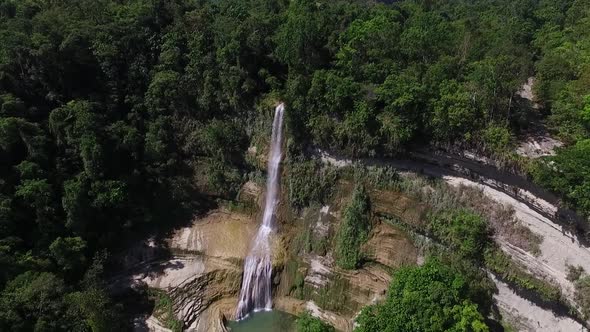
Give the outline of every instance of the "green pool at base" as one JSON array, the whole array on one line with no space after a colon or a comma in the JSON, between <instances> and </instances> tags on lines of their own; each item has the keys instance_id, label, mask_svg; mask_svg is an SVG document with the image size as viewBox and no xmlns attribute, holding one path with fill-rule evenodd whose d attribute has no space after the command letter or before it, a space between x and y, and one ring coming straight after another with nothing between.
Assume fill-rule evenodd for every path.
<instances>
[{"instance_id":1,"label":"green pool at base","mask_svg":"<svg viewBox=\"0 0 590 332\"><path fill-rule=\"evenodd\" d=\"M273 310L274 311L269 311L253 313L247 318L239 322L231 321L226 325L231 332L295 332L295 321L296 317L284 312Z\"/></svg>"}]
</instances>

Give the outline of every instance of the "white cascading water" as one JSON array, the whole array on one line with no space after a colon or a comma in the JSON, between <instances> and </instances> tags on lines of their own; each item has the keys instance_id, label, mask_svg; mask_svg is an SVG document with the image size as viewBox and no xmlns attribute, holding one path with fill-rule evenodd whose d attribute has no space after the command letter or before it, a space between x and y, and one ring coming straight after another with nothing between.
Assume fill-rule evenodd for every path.
<instances>
[{"instance_id":1,"label":"white cascading water","mask_svg":"<svg viewBox=\"0 0 590 332\"><path fill-rule=\"evenodd\" d=\"M238 320L245 318L251 311L271 310L272 306L271 289L271 277L272 271L270 235L273 230L273 225L278 198L279 184L280 186L279 170L281 159L282 123L284 108L284 104L280 103L275 109L272 131L268 164L268 172L266 198L265 206L262 223L255 238L250 252L245 261L243 279L239 299L236 316Z\"/></svg>"}]
</instances>

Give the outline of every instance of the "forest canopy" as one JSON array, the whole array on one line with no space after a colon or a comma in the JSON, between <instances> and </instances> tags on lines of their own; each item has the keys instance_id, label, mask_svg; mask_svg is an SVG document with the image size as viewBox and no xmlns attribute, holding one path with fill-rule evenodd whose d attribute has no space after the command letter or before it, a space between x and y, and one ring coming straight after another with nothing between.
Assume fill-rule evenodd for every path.
<instances>
[{"instance_id":1,"label":"forest canopy","mask_svg":"<svg viewBox=\"0 0 590 332\"><path fill-rule=\"evenodd\" d=\"M290 154L303 154L309 146L318 147L346 156L393 156L419 145L468 147L491 157L511 153L517 138L541 124L568 144L558 155L535 166L532 178L565 198L575 209L590 215L590 174L571 169L573 163L587 169L588 132L590 125L590 1L586 0L527 0L429 1L411 0L382 3L373 1L261 0L99 0L0 0L0 330L23 331L83 330L110 331L129 327L105 287L112 255L133 240L187 218L219 199L232 199L254 166L244 157L259 120L269 116L265 105L280 99L286 102ZM476 326L481 318L468 298L455 296L456 309L470 312ZM520 95L522 84L534 76L534 102ZM402 275L422 272L405 269Z\"/></svg>"}]
</instances>

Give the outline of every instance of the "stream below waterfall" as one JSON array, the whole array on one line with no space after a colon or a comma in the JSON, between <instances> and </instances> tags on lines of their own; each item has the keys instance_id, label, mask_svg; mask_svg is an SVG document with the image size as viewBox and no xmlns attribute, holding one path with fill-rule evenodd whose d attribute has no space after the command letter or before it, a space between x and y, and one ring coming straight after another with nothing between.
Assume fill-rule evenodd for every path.
<instances>
[{"instance_id":1,"label":"stream below waterfall","mask_svg":"<svg viewBox=\"0 0 590 332\"><path fill-rule=\"evenodd\" d=\"M295 321L296 317L290 314L280 311L274 310L272 311L263 311L250 314L247 318L239 321L232 321L228 322L227 327L230 332L295 332Z\"/></svg>"}]
</instances>

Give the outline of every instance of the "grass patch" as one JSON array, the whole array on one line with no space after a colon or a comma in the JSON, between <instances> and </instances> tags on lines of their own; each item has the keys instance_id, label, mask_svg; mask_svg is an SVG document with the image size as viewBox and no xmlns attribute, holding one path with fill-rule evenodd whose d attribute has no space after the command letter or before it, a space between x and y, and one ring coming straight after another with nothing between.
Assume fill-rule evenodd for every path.
<instances>
[{"instance_id":1,"label":"grass patch","mask_svg":"<svg viewBox=\"0 0 590 332\"><path fill-rule=\"evenodd\" d=\"M319 204L325 204L332 195L336 185L337 175L337 170L331 167L327 167L317 160L306 160L296 157L289 160L287 164L287 177L289 203L296 209L301 209L314 203Z\"/></svg>"},{"instance_id":2,"label":"grass patch","mask_svg":"<svg viewBox=\"0 0 590 332\"><path fill-rule=\"evenodd\" d=\"M148 296L150 300L154 301L154 306L153 315L167 328L175 332L182 332L184 325L182 321L178 319L174 313L173 308L172 300L166 292L162 290L153 288L148 288Z\"/></svg>"},{"instance_id":3,"label":"grass patch","mask_svg":"<svg viewBox=\"0 0 590 332\"><path fill-rule=\"evenodd\" d=\"M399 175L394 168L387 166L382 167L374 166L360 166L357 165L353 166L348 166L341 169L339 174L341 178L363 184L364 186L380 190L398 190L401 179Z\"/></svg>"},{"instance_id":4,"label":"grass patch","mask_svg":"<svg viewBox=\"0 0 590 332\"><path fill-rule=\"evenodd\" d=\"M559 288L544 280L538 279L527 272L516 263L507 255L499 249L490 247L485 251L484 259L486 267L510 284L514 285L519 288L526 291L533 292L539 296L540 300L548 304L555 303L560 303L568 306L567 302L563 298Z\"/></svg>"},{"instance_id":5,"label":"grass patch","mask_svg":"<svg viewBox=\"0 0 590 332\"><path fill-rule=\"evenodd\" d=\"M342 313L350 313L359 308L350 308L346 306L350 301L351 286L347 279L334 273L329 282L325 286L318 290L312 287L305 287L305 298L313 301L321 308L325 310Z\"/></svg>"},{"instance_id":6,"label":"grass patch","mask_svg":"<svg viewBox=\"0 0 590 332\"><path fill-rule=\"evenodd\" d=\"M258 209L256 202L252 201L244 201L228 200L224 200L221 205L226 208L230 212L241 213L251 215L256 213Z\"/></svg>"},{"instance_id":7,"label":"grass patch","mask_svg":"<svg viewBox=\"0 0 590 332\"><path fill-rule=\"evenodd\" d=\"M590 317L590 276L583 276L578 279L575 283L575 288L574 299L576 303L580 308L583 316L587 321Z\"/></svg>"},{"instance_id":8,"label":"grass patch","mask_svg":"<svg viewBox=\"0 0 590 332\"><path fill-rule=\"evenodd\" d=\"M304 312L296 321L297 332L333 332L336 330L330 325L329 325L318 318L313 316L308 312Z\"/></svg>"}]
</instances>

